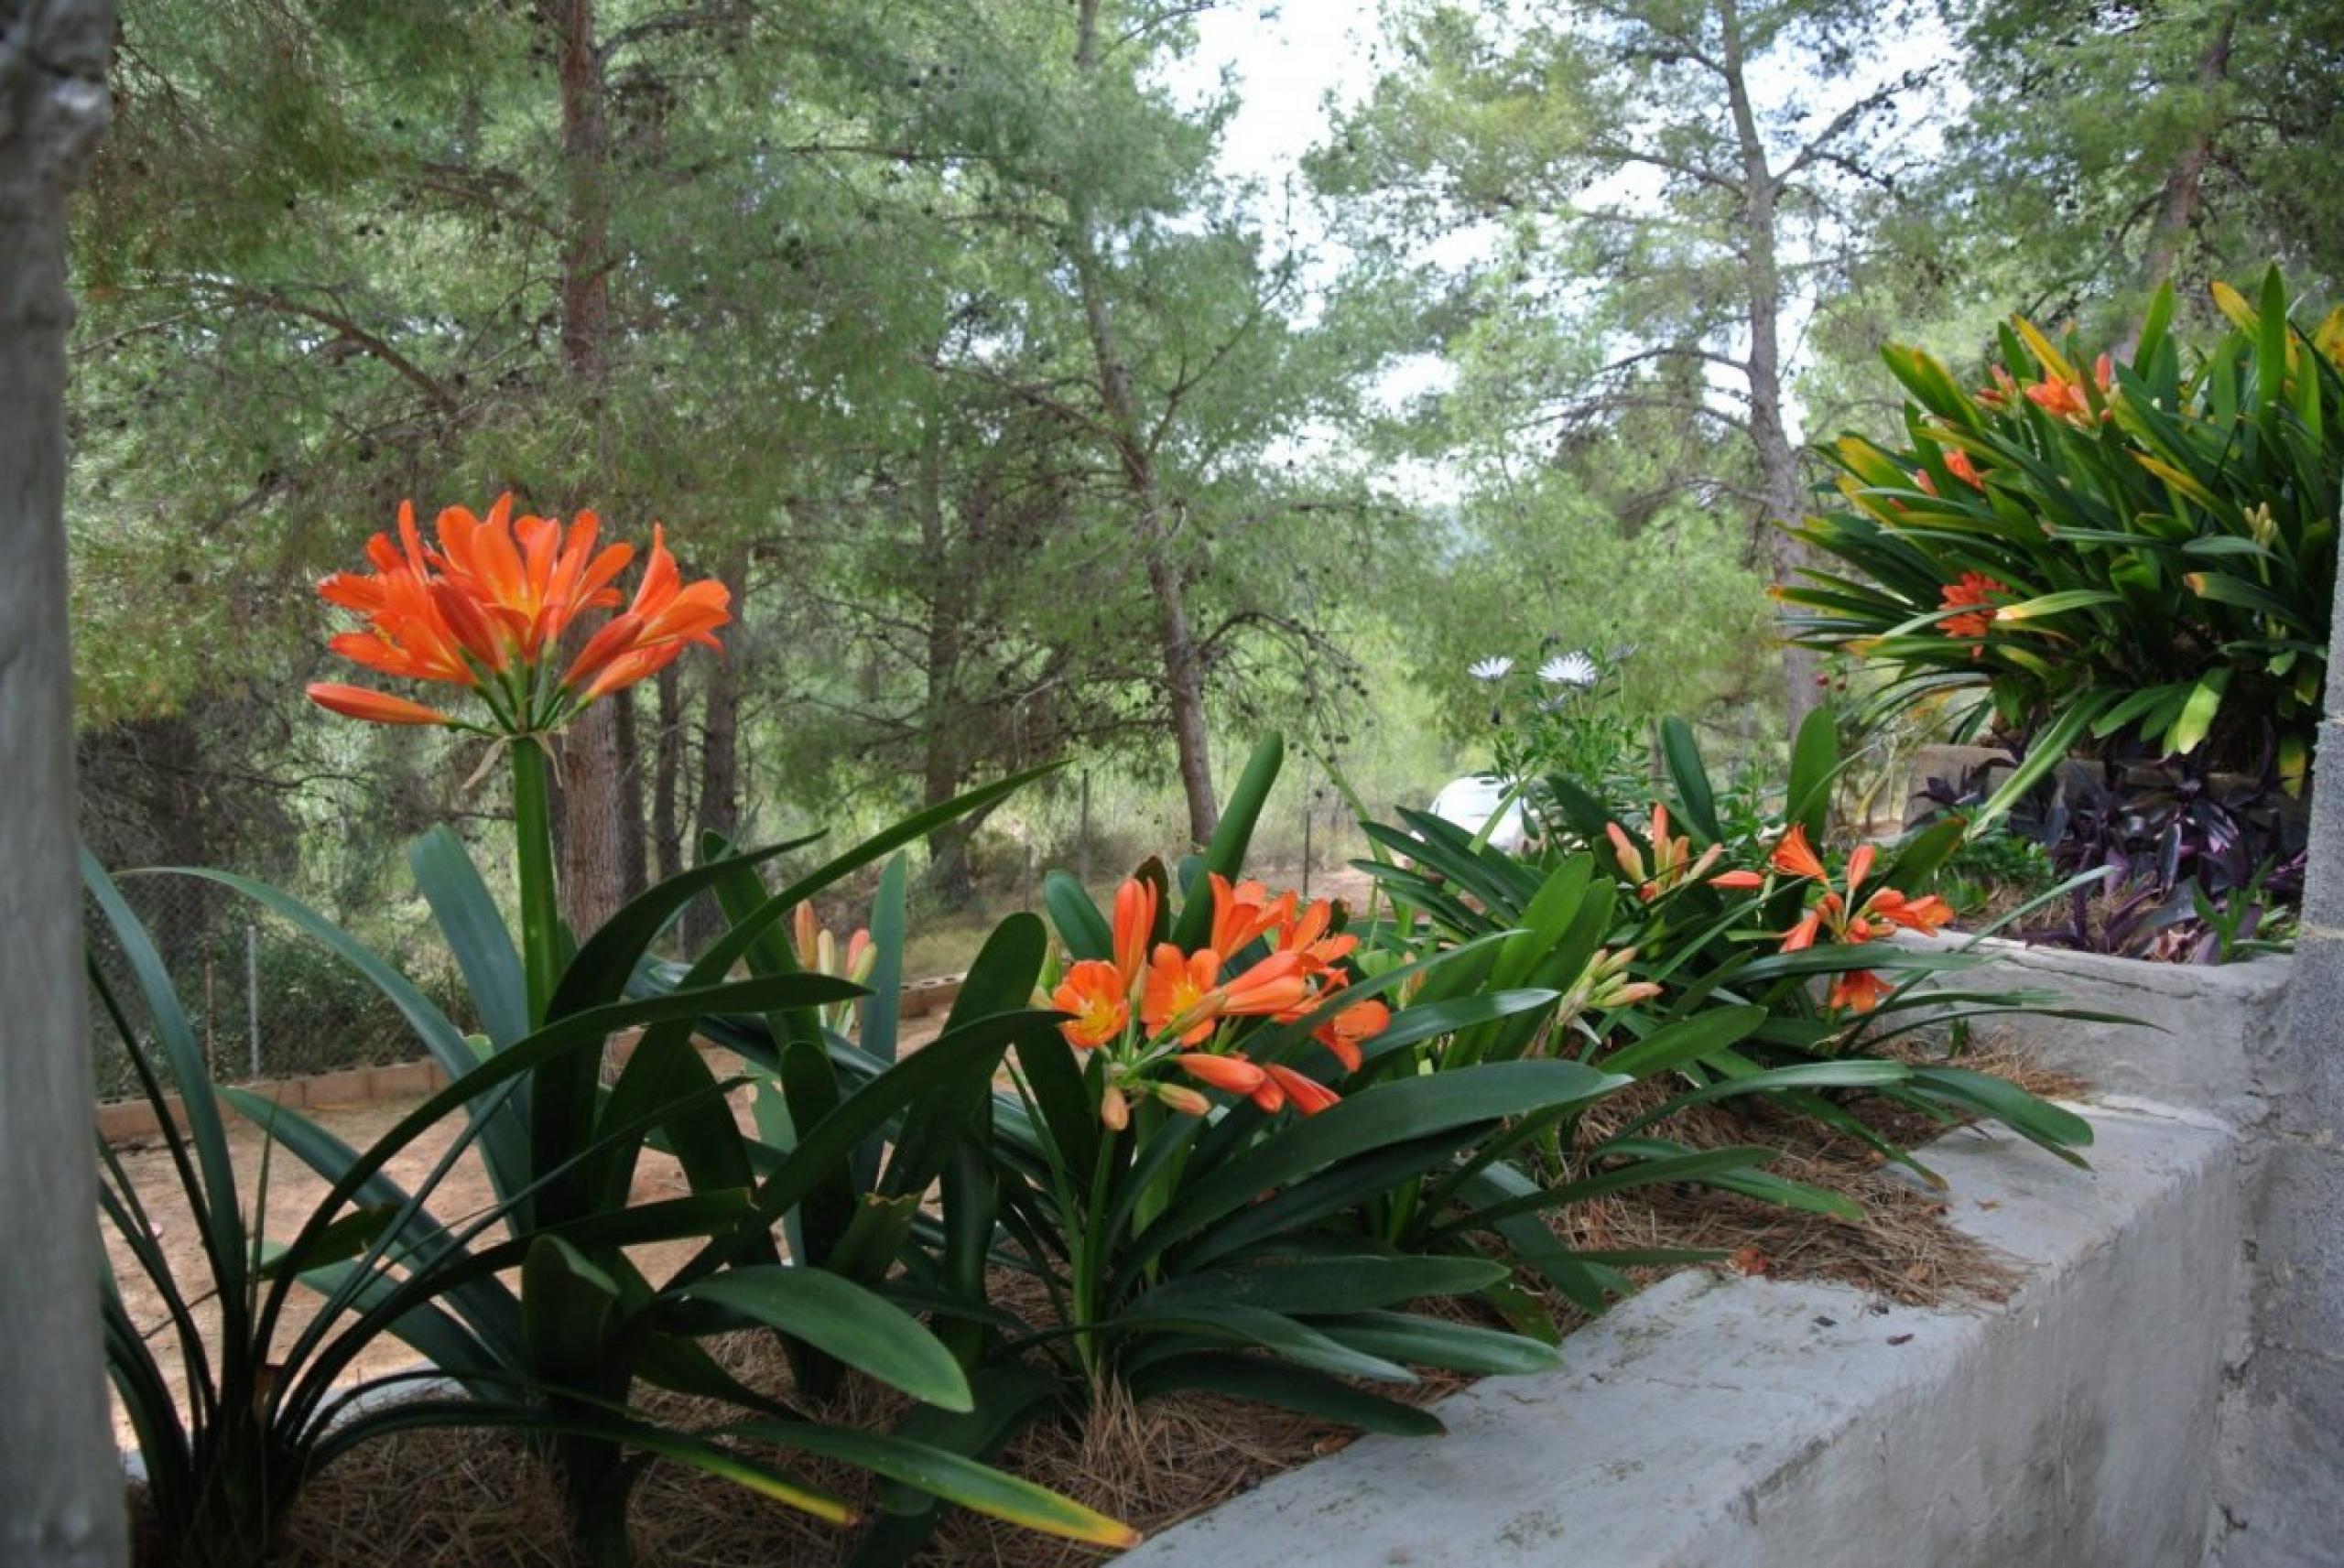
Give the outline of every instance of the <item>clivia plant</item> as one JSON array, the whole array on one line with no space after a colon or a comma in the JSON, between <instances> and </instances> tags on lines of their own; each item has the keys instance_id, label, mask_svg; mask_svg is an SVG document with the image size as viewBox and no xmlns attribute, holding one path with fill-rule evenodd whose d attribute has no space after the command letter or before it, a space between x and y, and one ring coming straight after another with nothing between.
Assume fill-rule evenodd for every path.
<instances>
[{"instance_id":1,"label":"clivia plant","mask_svg":"<svg viewBox=\"0 0 2344 1568\"><path fill-rule=\"evenodd\" d=\"M1964 823L1940 823L1889 849L1859 844L1835 871L1819 852L1833 782L1841 767L1832 718L1815 713L1796 736L1783 819L1754 832L1729 832L1719 813L1720 796L1688 727L1675 718L1662 723L1662 748L1675 797L1655 803L1642 824L1619 820L1608 806L1561 780L1550 781L1577 837L1605 846L1601 871L1619 894L1600 938L1608 949L1634 953L1623 973L1659 989L1600 1035L1591 1061L1657 1027L1695 1020L1715 1010L1753 1009L1757 1022L1726 1047L1671 1067L1704 1098L1764 1092L1778 1105L1820 1120L1925 1174L1922 1164L1840 1105L1834 1091L1856 1087L1944 1123L1967 1116L1994 1119L2062 1158L2079 1162L2090 1128L2076 1114L1954 1061L1887 1054L1884 1048L1970 1019L2024 1010L2088 1019L2043 992L1972 991L1948 979L1986 960L1945 931L1953 913L1939 897L1920 891L1962 839ZM1431 906L1460 934L1477 927L1454 903ZM1872 1076L1833 1084L1830 1068L1864 1068Z\"/></svg>"},{"instance_id":2,"label":"clivia plant","mask_svg":"<svg viewBox=\"0 0 2344 1568\"><path fill-rule=\"evenodd\" d=\"M1007 1047L1055 1021L1019 1005L960 1022L922 1053L800 1119L792 1148L759 1160L690 1038L711 1014L817 1015L864 994L846 978L803 971L778 938L786 918L838 879L1025 782L1002 782L898 824L745 909L681 984L630 998L650 946L684 905L797 845L715 859L650 888L580 944L559 917L544 785L550 742L581 708L709 640L726 614L721 586L682 582L658 535L635 598L564 658L562 637L586 611L616 608L627 547L595 548L592 519L562 528L500 503L484 519L450 508L429 546L403 508L399 544L376 536L371 575L328 579L322 593L370 622L335 645L371 668L470 689L487 719L459 718L391 694L329 685L310 693L323 707L382 723L442 725L488 737L513 764L520 905L516 936L460 841L443 827L418 841L409 861L463 973L482 1033L469 1036L397 971L298 901L232 872L195 871L239 891L318 940L381 990L453 1081L362 1152L261 1096L214 1086L151 943L94 865L88 881L131 964L155 1042L98 980L152 1100L183 1097L189 1128L165 1134L210 1277L183 1281L150 1234L149 1213L109 1154L105 1211L170 1314L189 1394L178 1399L117 1289L105 1300L109 1368L137 1434L157 1528L179 1561L206 1566L260 1563L306 1478L354 1444L416 1425L500 1425L531 1435L560 1479L578 1549L596 1563L624 1563L631 1487L653 1456L695 1466L841 1523L856 1516L848 1501L773 1463L772 1450L815 1454L1035 1528L1106 1544L1135 1539L1122 1524L931 1443L821 1422L809 1407L739 1385L697 1343L710 1332L762 1325L798 1354L847 1365L940 1411L971 1408L963 1368L929 1327L845 1273L778 1258L771 1230L864 1146L950 1084L989 1076ZM329 1182L329 1192L278 1241L247 1217L218 1102L233 1108ZM629 1402L637 1381L737 1402L746 1420L715 1432L678 1432L646 1418ZM486 1212L447 1220L429 1205L455 1162L476 1152L496 1194ZM691 1192L666 1203L630 1203L635 1164L655 1138L678 1157ZM389 1162L444 1119L465 1122L423 1182L408 1191L385 1173ZM350 1385L355 1357L385 1335L406 1341L435 1369ZM625 1249L641 1242L697 1238L700 1252L666 1281L645 1278ZM623 1028L646 1032L615 1084L602 1084L602 1045ZM727 978L754 948L783 955L737 981ZM219 1333L207 1337L193 1310L207 1296L220 1303ZM290 1312L297 1285L318 1298L304 1323ZM412 1388L426 1377L455 1381L461 1397Z\"/></svg>"},{"instance_id":3,"label":"clivia plant","mask_svg":"<svg viewBox=\"0 0 2344 1568\"><path fill-rule=\"evenodd\" d=\"M2273 268L2253 301L2218 283L2213 297L2233 330L2204 353L2187 357L2169 333L2170 289L2156 296L2129 364L2052 339L2022 319L2003 330L1990 386L1970 391L1926 352L1894 346L1883 357L1909 395L1901 448L1848 436L1824 453L1837 470L1838 504L1793 531L1829 563L1781 591L1796 642L1883 662L1894 673L1875 699L1891 709L1942 693L1982 692L1977 712L2025 753L1980 816L1996 817L2071 752L2089 747L2115 761L2187 758L2206 771L2248 769L2273 729L2278 772L2292 792L2304 784L2327 662L2344 469L2344 312L2308 330L2293 323L2284 283Z\"/></svg>"},{"instance_id":4,"label":"clivia plant","mask_svg":"<svg viewBox=\"0 0 2344 1568\"><path fill-rule=\"evenodd\" d=\"M1483 1151L1517 1119L1586 1103L1627 1081L1572 1061L1507 1061L1467 1072L1421 1073L1426 1048L1464 1029L1551 1005L1556 993L1531 986L1434 999L1417 986L1451 958L1366 952L1338 905L1273 892L1243 875L1246 848L1283 757L1275 737L1259 747L1205 852L1172 871L1153 861L1119 887L1105 912L1064 872L1045 884L1055 944L1030 915L1010 916L984 945L961 993L1050 1000L1055 1026L1018 1039L1003 1089L967 1076L930 1102L875 1163L914 1156L917 1186L885 1175L836 1196L850 1226L868 1238L884 1223L899 1251L857 1249L874 1290L931 1316L967 1371L976 1407L966 1416L914 1409L897 1433L983 1457L1031 1423L1191 1389L1266 1402L1379 1432L1437 1433L1437 1417L1375 1390L1416 1382L1421 1365L1480 1373L1531 1371L1555 1362L1542 1336L1412 1310L1425 1297L1483 1296L1513 1305L1514 1260L1493 1233L1431 1234L1460 1210L1442 1202L1409 1217L1409 1195L1445 1172L1472 1177ZM718 1020L712 1035L758 1064L816 1076L815 1057L847 1084L881 1081L893 1022L867 1007L853 1034L770 1016ZM852 1559L865 1565L900 1562L917 1550L937 1521L933 1500L899 1495ZM884 954L900 914L901 874L892 870L873 914L874 943ZM927 1212L890 1208L933 1191Z\"/></svg>"}]
</instances>

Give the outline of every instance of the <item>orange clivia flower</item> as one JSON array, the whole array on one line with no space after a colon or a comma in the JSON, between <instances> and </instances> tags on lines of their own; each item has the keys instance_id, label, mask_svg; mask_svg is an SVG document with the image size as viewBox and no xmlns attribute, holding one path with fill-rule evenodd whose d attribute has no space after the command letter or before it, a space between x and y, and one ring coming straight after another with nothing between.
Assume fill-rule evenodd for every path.
<instances>
[{"instance_id":1,"label":"orange clivia flower","mask_svg":"<svg viewBox=\"0 0 2344 1568\"><path fill-rule=\"evenodd\" d=\"M1309 993L1301 954L1289 952L1272 954L1219 988L1220 1013L1228 1016L1274 1016L1291 1008Z\"/></svg>"},{"instance_id":2,"label":"orange clivia flower","mask_svg":"<svg viewBox=\"0 0 2344 1568\"><path fill-rule=\"evenodd\" d=\"M1639 900L1649 903L1687 881L1698 880L1721 855L1722 846L1712 845L1697 859L1691 855L1689 835L1669 836L1670 822L1666 805L1655 803L1652 809L1649 829L1653 856L1648 875L1644 855L1618 823L1606 823L1606 833L1623 873L1637 885Z\"/></svg>"},{"instance_id":3,"label":"orange clivia flower","mask_svg":"<svg viewBox=\"0 0 2344 1568\"><path fill-rule=\"evenodd\" d=\"M2024 388L2025 397L2047 413L2072 422L2079 422L2089 418L2090 400L2082 383L2052 374ZM2104 352L2096 361L2093 379L2104 400L2112 382L2112 359ZM2103 406L2100 417L2106 419L2110 411Z\"/></svg>"},{"instance_id":4,"label":"orange clivia flower","mask_svg":"<svg viewBox=\"0 0 2344 1568\"><path fill-rule=\"evenodd\" d=\"M1094 959L1074 963L1050 998L1053 1007L1074 1016L1059 1026L1063 1038L1077 1049L1094 1049L1120 1039L1130 1021L1129 991L1114 964Z\"/></svg>"},{"instance_id":5,"label":"orange clivia flower","mask_svg":"<svg viewBox=\"0 0 2344 1568\"><path fill-rule=\"evenodd\" d=\"M1983 655L1982 642L1995 620L1990 596L2009 591L2007 585L1984 574L1970 571L1942 589L1940 609L1963 610L1965 613L1945 617L1937 622L1940 632L1948 637L1975 641L1970 654L1974 659Z\"/></svg>"},{"instance_id":6,"label":"orange clivia flower","mask_svg":"<svg viewBox=\"0 0 2344 1568\"><path fill-rule=\"evenodd\" d=\"M1158 909L1158 891L1154 882L1137 877L1128 879L1117 888L1113 904L1112 942L1114 967L1122 978L1126 993L1134 992L1146 968L1149 946L1153 939Z\"/></svg>"},{"instance_id":7,"label":"orange clivia flower","mask_svg":"<svg viewBox=\"0 0 2344 1568\"><path fill-rule=\"evenodd\" d=\"M1759 889L1764 884L1764 876L1756 871L1738 869L1716 875L1709 879L1710 886L1733 891L1748 891Z\"/></svg>"},{"instance_id":8,"label":"orange clivia flower","mask_svg":"<svg viewBox=\"0 0 2344 1568\"><path fill-rule=\"evenodd\" d=\"M598 546L600 520L583 512L569 525L534 514L516 517L509 492L480 517L462 506L444 509L435 522L436 545L425 542L410 502L399 507L396 540L379 533L365 546L371 572L332 574L318 589L327 602L363 616L367 627L331 638L331 650L382 675L465 687L480 694L491 716L484 725L445 716L431 722L506 736L543 735L559 729L588 703L656 672L694 643L715 648L714 630L730 621L728 590L712 579L684 585L658 526L635 602L591 635L558 681L545 678L551 658L581 615L620 604L615 580L634 558L632 546ZM313 686L311 698L337 712L383 722L427 723L408 708L353 704L344 687Z\"/></svg>"},{"instance_id":9,"label":"orange clivia flower","mask_svg":"<svg viewBox=\"0 0 2344 1568\"><path fill-rule=\"evenodd\" d=\"M1219 954L1205 948L1192 956L1183 955L1174 944L1163 943L1156 946L1144 986L1141 1017L1151 1033L1177 1033L1183 1044L1195 1044L1210 1036L1219 1011L1214 1002L1214 989L1221 967Z\"/></svg>"},{"instance_id":10,"label":"orange clivia flower","mask_svg":"<svg viewBox=\"0 0 2344 1568\"><path fill-rule=\"evenodd\" d=\"M1869 969L1858 969L1845 972L1834 978L1827 998L1827 1006L1834 1011L1872 1011L1889 994L1890 987L1876 972Z\"/></svg>"},{"instance_id":11,"label":"orange clivia flower","mask_svg":"<svg viewBox=\"0 0 2344 1568\"><path fill-rule=\"evenodd\" d=\"M1305 1117L1314 1115L1339 1102L1340 1097L1335 1091L1298 1072L1273 1063L1263 1069L1269 1080L1253 1097L1255 1103L1266 1110L1274 1111L1288 1101ZM1264 1103L1264 1091L1279 1091L1277 1103Z\"/></svg>"},{"instance_id":12,"label":"orange clivia flower","mask_svg":"<svg viewBox=\"0 0 2344 1568\"><path fill-rule=\"evenodd\" d=\"M1914 898L1893 887L1880 886L1860 899L1862 886L1871 877L1879 854L1875 845L1861 844L1850 853L1841 884L1835 888L1800 827L1794 827L1776 848L1772 860L1776 870L1821 882L1824 894L1781 939L1780 950L1787 954L1811 948L1827 932L1836 943L1855 946L1886 935L1892 925L1932 935L1953 918L1953 909L1935 894ZM1835 978L1826 1002L1832 1011L1871 1011L1888 992L1887 983L1871 970L1850 970Z\"/></svg>"},{"instance_id":13,"label":"orange clivia flower","mask_svg":"<svg viewBox=\"0 0 2344 1568\"><path fill-rule=\"evenodd\" d=\"M1380 1000L1369 999L1347 1007L1314 1030L1312 1037L1324 1046L1350 1071L1357 1072L1363 1063L1362 1044L1382 1033L1391 1022L1390 1008Z\"/></svg>"},{"instance_id":14,"label":"orange clivia flower","mask_svg":"<svg viewBox=\"0 0 2344 1568\"><path fill-rule=\"evenodd\" d=\"M1273 954L1226 983L1219 982L1221 957L1210 947L1185 956L1171 943L1158 945L1145 981L1142 1003L1142 1020L1153 1033L1177 1035L1183 1044L1197 1044L1208 1037L1220 1017L1274 1015L1293 1007L1308 994L1308 986L1297 954Z\"/></svg>"},{"instance_id":15,"label":"orange clivia flower","mask_svg":"<svg viewBox=\"0 0 2344 1568\"><path fill-rule=\"evenodd\" d=\"M1916 489L1932 497L1936 497L1939 493L1933 479L1926 469L1917 469L1911 471L1910 477Z\"/></svg>"},{"instance_id":16,"label":"orange clivia flower","mask_svg":"<svg viewBox=\"0 0 2344 1568\"><path fill-rule=\"evenodd\" d=\"M1240 1053L1221 1054L1189 1053L1174 1056L1174 1065L1191 1076L1214 1087L1243 1095L1250 1095L1261 1086L1266 1076L1263 1068L1253 1064Z\"/></svg>"},{"instance_id":17,"label":"orange clivia flower","mask_svg":"<svg viewBox=\"0 0 2344 1568\"><path fill-rule=\"evenodd\" d=\"M1803 825L1795 825L1778 844L1770 858L1770 864L1777 871L1787 875L1828 881L1828 871L1809 843Z\"/></svg>"},{"instance_id":18,"label":"orange clivia flower","mask_svg":"<svg viewBox=\"0 0 2344 1568\"><path fill-rule=\"evenodd\" d=\"M1327 935L1333 919L1333 903L1318 899L1296 914L1291 894L1281 902L1286 911L1270 934L1272 952L1297 954L1305 973L1329 977L1329 984L1341 983L1334 966L1359 947L1359 938L1352 934Z\"/></svg>"},{"instance_id":19,"label":"orange clivia flower","mask_svg":"<svg viewBox=\"0 0 2344 1568\"><path fill-rule=\"evenodd\" d=\"M1787 953L1801 951L1812 946L1820 931L1824 917L1823 912L1819 908L1807 914L1785 935L1781 945L1781 951Z\"/></svg>"},{"instance_id":20,"label":"orange clivia flower","mask_svg":"<svg viewBox=\"0 0 2344 1568\"><path fill-rule=\"evenodd\" d=\"M1867 903L1868 912L1903 928L1931 935L1951 922L1955 912L1942 898L1933 894L1914 900L1893 889L1883 889Z\"/></svg>"},{"instance_id":21,"label":"orange clivia flower","mask_svg":"<svg viewBox=\"0 0 2344 1568\"><path fill-rule=\"evenodd\" d=\"M1960 449L1948 449L1943 455L1943 461L1948 472L1974 489L1983 490L1982 480L1970 455Z\"/></svg>"},{"instance_id":22,"label":"orange clivia flower","mask_svg":"<svg viewBox=\"0 0 2344 1568\"><path fill-rule=\"evenodd\" d=\"M1235 955L1268 931L1291 919L1296 896L1291 891L1273 900L1264 883L1251 881L1233 885L1217 871L1209 877L1214 914L1209 946L1221 955Z\"/></svg>"}]
</instances>

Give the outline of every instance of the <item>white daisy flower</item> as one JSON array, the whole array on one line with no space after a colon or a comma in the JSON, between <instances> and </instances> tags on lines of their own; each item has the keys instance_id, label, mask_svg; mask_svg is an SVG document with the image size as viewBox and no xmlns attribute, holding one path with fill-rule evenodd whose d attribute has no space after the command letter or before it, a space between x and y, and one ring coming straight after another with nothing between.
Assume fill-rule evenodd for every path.
<instances>
[{"instance_id":1,"label":"white daisy flower","mask_svg":"<svg viewBox=\"0 0 2344 1568\"><path fill-rule=\"evenodd\" d=\"M1479 660L1469 666L1469 673L1473 678L1485 682L1494 682L1503 678L1512 669L1514 662L1511 657L1503 655L1492 655Z\"/></svg>"},{"instance_id":2,"label":"white daisy flower","mask_svg":"<svg viewBox=\"0 0 2344 1568\"><path fill-rule=\"evenodd\" d=\"M1545 662L1538 672L1541 678L1549 684L1583 688L1593 686L1599 678L1600 670L1593 659L1584 653L1575 651L1552 656Z\"/></svg>"}]
</instances>

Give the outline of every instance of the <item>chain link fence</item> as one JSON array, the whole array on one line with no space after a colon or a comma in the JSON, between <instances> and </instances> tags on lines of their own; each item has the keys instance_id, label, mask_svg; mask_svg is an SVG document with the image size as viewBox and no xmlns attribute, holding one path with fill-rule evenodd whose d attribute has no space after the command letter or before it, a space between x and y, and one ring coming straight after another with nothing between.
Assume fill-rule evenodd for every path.
<instances>
[{"instance_id":1,"label":"chain link fence","mask_svg":"<svg viewBox=\"0 0 2344 1568\"><path fill-rule=\"evenodd\" d=\"M288 1077L416 1059L424 1053L413 1032L383 994L342 959L228 888L199 878L167 873L124 876L116 884L151 938L215 1079L225 1082ZM126 957L109 924L92 906L85 919L85 935L94 965L146 1048L152 1049L152 1022ZM461 990L443 957L421 931L369 944L461 1023ZM100 996L92 994L91 1009L96 1091L101 1099L134 1098L141 1092L126 1044Z\"/></svg>"}]
</instances>

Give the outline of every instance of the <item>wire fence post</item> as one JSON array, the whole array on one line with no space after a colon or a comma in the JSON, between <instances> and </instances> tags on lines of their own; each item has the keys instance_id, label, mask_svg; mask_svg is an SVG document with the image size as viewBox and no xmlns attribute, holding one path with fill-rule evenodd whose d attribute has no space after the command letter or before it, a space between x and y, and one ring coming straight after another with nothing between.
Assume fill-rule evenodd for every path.
<instances>
[{"instance_id":1,"label":"wire fence post","mask_svg":"<svg viewBox=\"0 0 2344 1568\"><path fill-rule=\"evenodd\" d=\"M255 1080L262 1076L263 1068L257 925L249 923L246 927L245 975L250 1076Z\"/></svg>"},{"instance_id":2,"label":"wire fence post","mask_svg":"<svg viewBox=\"0 0 2344 1568\"><path fill-rule=\"evenodd\" d=\"M1310 797L1307 794L1304 798L1303 816L1303 834L1301 893L1306 902L1309 897L1314 860L1313 822L1315 813Z\"/></svg>"},{"instance_id":3,"label":"wire fence post","mask_svg":"<svg viewBox=\"0 0 2344 1568\"><path fill-rule=\"evenodd\" d=\"M1080 810L1077 851L1078 880L1087 888L1091 885L1091 782L1090 771L1085 770L1080 776Z\"/></svg>"},{"instance_id":4,"label":"wire fence post","mask_svg":"<svg viewBox=\"0 0 2344 1568\"><path fill-rule=\"evenodd\" d=\"M217 1011L215 995L215 968L212 955L208 943L203 955L202 970L204 1022L203 1030L203 1053L207 1070L216 1077L219 1072L220 1060L216 1036Z\"/></svg>"}]
</instances>

